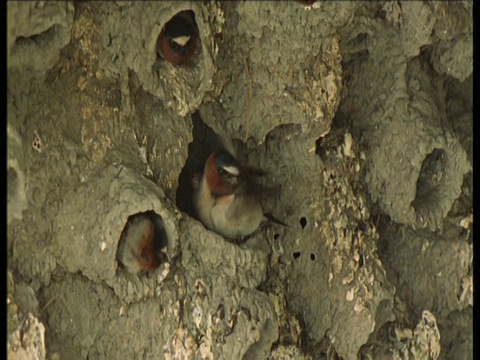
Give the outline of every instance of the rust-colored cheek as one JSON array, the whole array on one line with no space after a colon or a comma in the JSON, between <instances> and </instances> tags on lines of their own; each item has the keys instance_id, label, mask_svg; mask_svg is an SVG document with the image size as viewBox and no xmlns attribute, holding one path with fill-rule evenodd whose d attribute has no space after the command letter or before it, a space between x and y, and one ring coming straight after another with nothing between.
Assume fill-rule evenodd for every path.
<instances>
[{"instance_id":1,"label":"rust-colored cheek","mask_svg":"<svg viewBox=\"0 0 480 360\"><path fill-rule=\"evenodd\" d=\"M234 193L234 188L220 177L216 168L215 163L215 154L213 153L208 160L204 171L206 171L206 178L207 184L211 192L215 196L221 196L230 195Z\"/></svg>"},{"instance_id":2,"label":"rust-colored cheek","mask_svg":"<svg viewBox=\"0 0 480 360\"><path fill-rule=\"evenodd\" d=\"M153 225L150 225L140 249L140 254L139 258L140 268L143 270L149 271L154 270L160 266L161 262L160 253L159 255L158 250L154 243L154 232Z\"/></svg>"},{"instance_id":3,"label":"rust-colored cheek","mask_svg":"<svg viewBox=\"0 0 480 360\"><path fill-rule=\"evenodd\" d=\"M186 44L186 48L182 50L182 54L179 53L172 48L167 37L165 35L163 29L157 43L157 53L163 58L167 61L173 64L180 65L185 63L189 61L193 56L195 52L196 48L196 38L193 34L189 42Z\"/></svg>"}]
</instances>

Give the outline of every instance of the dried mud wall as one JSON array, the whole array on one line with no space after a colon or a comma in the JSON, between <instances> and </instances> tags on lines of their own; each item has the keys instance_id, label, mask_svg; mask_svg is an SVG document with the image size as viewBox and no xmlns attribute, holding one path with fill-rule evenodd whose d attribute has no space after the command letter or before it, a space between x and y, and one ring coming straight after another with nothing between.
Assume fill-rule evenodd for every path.
<instances>
[{"instance_id":1,"label":"dried mud wall","mask_svg":"<svg viewBox=\"0 0 480 360\"><path fill-rule=\"evenodd\" d=\"M8 2L7 49L8 61L7 96L8 343L10 356L55 359L181 358L186 359L310 359L429 358L433 359L472 358L472 131L472 2L312 2L180 2L40 2ZM191 203L192 177L221 139L246 163L265 169L274 194L263 200L264 209L285 221L289 227L267 227L239 246L210 231L197 220ZM151 273L131 274L121 269L116 256L121 233L130 215L150 210L161 216L168 239L167 260ZM164 25L177 13L191 9L198 27L199 42L193 60L182 66L171 65L156 54L156 42Z\"/></svg>"}]
</instances>

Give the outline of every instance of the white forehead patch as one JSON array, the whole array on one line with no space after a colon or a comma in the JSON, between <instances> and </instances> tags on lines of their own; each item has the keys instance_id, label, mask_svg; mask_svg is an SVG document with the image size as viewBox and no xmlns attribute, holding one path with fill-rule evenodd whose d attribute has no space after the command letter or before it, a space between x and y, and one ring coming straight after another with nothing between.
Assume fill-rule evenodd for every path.
<instances>
[{"instance_id":1,"label":"white forehead patch","mask_svg":"<svg viewBox=\"0 0 480 360\"><path fill-rule=\"evenodd\" d=\"M186 35L188 36L181 36L171 39L180 46L185 46L188 42L190 40L190 36Z\"/></svg>"},{"instance_id":2,"label":"white forehead patch","mask_svg":"<svg viewBox=\"0 0 480 360\"><path fill-rule=\"evenodd\" d=\"M234 166L225 166L222 168L230 174L234 176L238 176L239 174L240 173L238 168Z\"/></svg>"}]
</instances>

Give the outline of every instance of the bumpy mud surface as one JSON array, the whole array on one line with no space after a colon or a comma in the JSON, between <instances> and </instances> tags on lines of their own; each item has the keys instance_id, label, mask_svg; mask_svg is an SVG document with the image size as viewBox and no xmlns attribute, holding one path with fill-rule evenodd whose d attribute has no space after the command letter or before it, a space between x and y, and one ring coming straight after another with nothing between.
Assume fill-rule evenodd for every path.
<instances>
[{"instance_id":1,"label":"bumpy mud surface","mask_svg":"<svg viewBox=\"0 0 480 360\"><path fill-rule=\"evenodd\" d=\"M67 359L375 359L392 358L473 359L472 202L472 1L443 2L316 2L311 6L298 2L116 2L82 3L8 2L8 123L8 318L9 354L14 358ZM267 170L266 185L275 190L262 199L264 208L290 225L266 227L240 245L203 228L192 207L192 179L210 153L224 138L241 161ZM168 260L152 273L130 274L120 268L116 257L120 236L130 215L153 209L162 218L168 238ZM184 9L194 11L200 39L192 62L176 67L156 55L156 41L165 23Z\"/></svg>"}]
</instances>

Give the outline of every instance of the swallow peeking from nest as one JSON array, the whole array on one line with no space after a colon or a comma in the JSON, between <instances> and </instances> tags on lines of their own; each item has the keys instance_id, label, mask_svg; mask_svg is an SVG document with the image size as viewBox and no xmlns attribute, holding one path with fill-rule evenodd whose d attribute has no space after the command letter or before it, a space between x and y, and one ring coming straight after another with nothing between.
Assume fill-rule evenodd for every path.
<instances>
[{"instance_id":1,"label":"swallow peeking from nest","mask_svg":"<svg viewBox=\"0 0 480 360\"><path fill-rule=\"evenodd\" d=\"M164 26L157 41L157 53L164 59L172 64L181 65L191 60L196 50L198 38L198 30L193 11L189 10L185 11L181 11L171 18Z\"/></svg>"},{"instance_id":2,"label":"swallow peeking from nest","mask_svg":"<svg viewBox=\"0 0 480 360\"><path fill-rule=\"evenodd\" d=\"M117 259L129 273L137 273L156 270L160 264L168 260L167 253L168 238L164 227L162 218L152 210L135 214L129 217L120 239L117 252Z\"/></svg>"},{"instance_id":3,"label":"swallow peeking from nest","mask_svg":"<svg viewBox=\"0 0 480 360\"><path fill-rule=\"evenodd\" d=\"M260 226L262 222L276 223L284 226L288 226L270 214L264 212L259 200L263 188L256 183L255 178L266 174L263 170L241 165L231 154L225 151L212 153L207 160L202 176L197 175L194 179L193 185L194 189L194 204L200 220L207 228L231 240L240 240L254 233Z\"/></svg>"}]
</instances>

